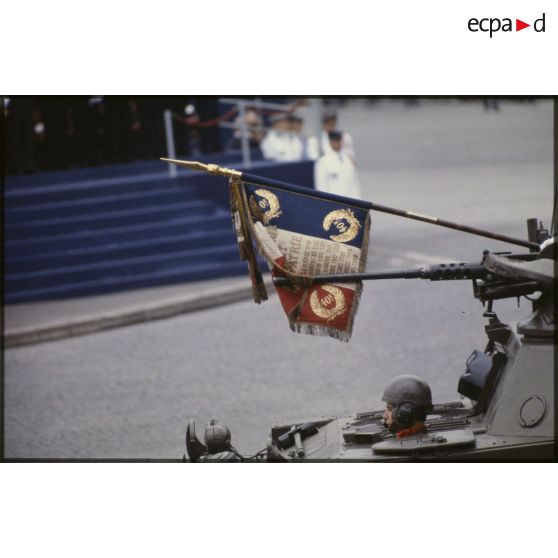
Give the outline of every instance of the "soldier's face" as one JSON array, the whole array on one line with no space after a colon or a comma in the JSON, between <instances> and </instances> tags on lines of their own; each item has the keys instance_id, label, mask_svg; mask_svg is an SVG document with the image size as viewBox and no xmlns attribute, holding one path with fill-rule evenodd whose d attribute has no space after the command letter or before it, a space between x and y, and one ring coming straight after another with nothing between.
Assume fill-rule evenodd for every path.
<instances>
[{"instance_id":1,"label":"soldier's face","mask_svg":"<svg viewBox=\"0 0 558 558\"><path fill-rule=\"evenodd\" d=\"M393 407L391 403L387 403L384 413L383 417L385 426L390 430L391 430L394 421L393 414Z\"/></svg>"},{"instance_id":2,"label":"soldier's face","mask_svg":"<svg viewBox=\"0 0 558 558\"><path fill-rule=\"evenodd\" d=\"M332 119L328 119L323 122L323 129L327 132L331 132L335 130L336 126L336 119L334 118Z\"/></svg>"},{"instance_id":3,"label":"soldier's face","mask_svg":"<svg viewBox=\"0 0 558 558\"><path fill-rule=\"evenodd\" d=\"M277 130L278 131L285 131L289 130L289 122L286 120L279 120L281 121L276 121L273 125L273 129Z\"/></svg>"},{"instance_id":4,"label":"soldier's face","mask_svg":"<svg viewBox=\"0 0 558 558\"><path fill-rule=\"evenodd\" d=\"M330 144L333 150L337 152L339 152L341 149L342 145L342 141L340 140L330 140Z\"/></svg>"},{"instance_id":5,"label":"soldier's face","mask_svg":"<svg viewBox=\"0 0 558 558\"><path fill-rule=\"evenodd\" d=\"M303 126L302 122L296 121L295 121L291 123L291 131L292 131L299 134L302 133L303 127Z\"/></svg>"}]
</instances>

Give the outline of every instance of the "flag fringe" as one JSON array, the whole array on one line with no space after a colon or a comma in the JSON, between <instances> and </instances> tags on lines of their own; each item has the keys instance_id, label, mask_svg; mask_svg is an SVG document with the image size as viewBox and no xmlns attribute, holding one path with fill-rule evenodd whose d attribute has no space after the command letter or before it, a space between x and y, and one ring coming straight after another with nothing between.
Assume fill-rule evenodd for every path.
<instances>
[{"instance_id":1,"label":"flag fringe","mask_svg":"<svg viewBox=\"0 0 558 558\"><path fill-rule=\"evenodd\" d=\"M306 322L294 322L289 319L290 328L293 332L325 337L330 337L347 343L351 337L351 330L342 331L329 327Z\"/></svg>"},{"instance_id":2,"label":"flag fringe","mask_svg":"<svg viewBox=\"0 0 558 558\"><path fill-rule=\"evenodd\" d=\"M239 249L240 259L247 262L251 281L254 300L258 304L268 299L267 291L264 283L263 278L254 250L252 234L252 230L249 225L251 221L244 189L241 181L236 178L231 178L229 182L230 186L231 212L236 233Z\"/></svg>"}]
</instances>

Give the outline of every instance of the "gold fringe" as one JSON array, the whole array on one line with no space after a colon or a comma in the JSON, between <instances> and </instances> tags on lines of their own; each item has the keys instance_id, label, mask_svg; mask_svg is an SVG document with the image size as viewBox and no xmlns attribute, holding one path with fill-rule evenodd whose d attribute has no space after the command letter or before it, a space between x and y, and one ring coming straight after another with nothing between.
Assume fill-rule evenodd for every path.
<instances>
[{"instance_id":1,"label":"gold fringe","mask_svg":"<svg viewBox=\"0 0 558 558\"><path fill-rule=\"evenodd\" d=\"M240 258L247 261L252 285L254 300L258 304L268 299L268 297L263 278L254 250L250 215L246 201L246 197L242 182L237 178L231 177L230 182L231 209L239 246Z\"/></svg>"},{"instance_id":2,"label":"gold fringe","mask_svg":"<svg viewBox=\"0 0 558 558\"><path fill-rule=\"evenodd\" d=\"M240 194L238 181L231 179L230 181L230 195L231 215L239 249L240 260L247 260L248 256L247 254L246 241L247 240L244 236L240 213Z\"/></svg>"}]
</instances>

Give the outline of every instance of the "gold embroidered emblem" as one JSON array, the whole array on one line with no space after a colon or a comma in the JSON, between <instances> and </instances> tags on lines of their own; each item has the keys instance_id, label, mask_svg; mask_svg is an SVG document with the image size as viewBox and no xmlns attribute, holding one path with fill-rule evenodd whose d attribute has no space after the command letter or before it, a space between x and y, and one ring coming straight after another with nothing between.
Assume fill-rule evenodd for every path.
<instances>
[{"instance_id":1,"label":"gold embroidered emblem","mask_svg":"<svg viewBox=\"0 0 558 558\"><path fill-rule=\"evenodd\" d=\"M254 214L262 219L264 225L267 225L273 219L279 217L282 213L277 196L268 190L264 189L257 189L254 193L261 198L258 201L253 195L250 199L250 206Z\"/></svg>"},{"instance_id":2,"label":"gold embroidered emblem","mask_svg":"<svg viewBox=\"0 0 558 558\"><path fill-rule=\"evenodd\" d=\"M344 295L341 289L332 285L321 285L321 290L326 291L328 295L320 297L317 289L312 292L310 299L310 305L314 314L328 321L332 321L345 312L346 305Z\"/></svg>"},{"instance_id":3,"label":"gold embroidered emblem","mask_svg":"<svg viewBox=\"0 0 558 558\"><path fill-rule=\"evenodd\" d=\"M325 218L323 222L323 226L324 230L328 231L332 225L338 230L340 234L332 235L329 238L337 242L348 242L354 239L358 234L361 224L350 209L341 209L330 212Z\"/></svg>"}]
</instances>

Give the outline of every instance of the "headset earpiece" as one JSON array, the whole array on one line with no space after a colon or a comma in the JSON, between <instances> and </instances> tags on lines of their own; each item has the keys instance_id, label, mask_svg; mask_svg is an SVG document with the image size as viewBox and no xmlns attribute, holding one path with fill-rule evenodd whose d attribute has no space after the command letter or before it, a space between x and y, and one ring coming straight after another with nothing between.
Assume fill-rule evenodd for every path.
<instances>
[{"instance_id":1,"label":"headset earpiece","mask_svg":"<svg viewBox=\"0 0 558 558\"><path fill-rule=\"evenodd\" d=\"M404 402L398 405L394 415L395 422L402 428L408 428L414 425L418 418L418 411L417 407L412 403L408 402Z\"/></svg>"}]
</instances>

